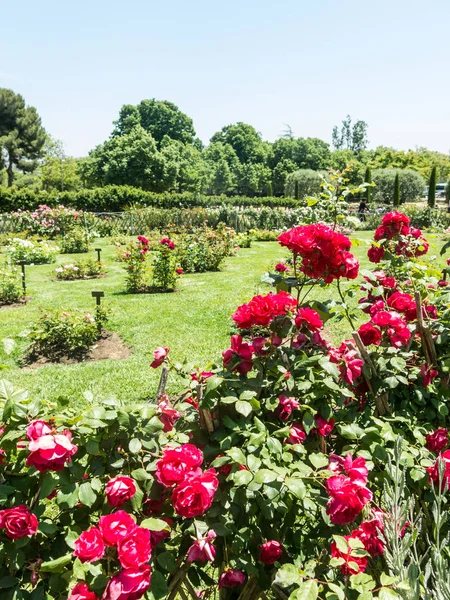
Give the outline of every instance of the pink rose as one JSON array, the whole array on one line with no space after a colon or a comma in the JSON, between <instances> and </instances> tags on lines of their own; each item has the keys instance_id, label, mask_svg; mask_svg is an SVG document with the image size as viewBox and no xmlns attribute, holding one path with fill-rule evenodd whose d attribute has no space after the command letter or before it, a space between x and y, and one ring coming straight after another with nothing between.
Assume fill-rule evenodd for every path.
<instances>
[{"instance_id":1,"label":"pink rose","mask_svg":"<svg viewBox=\"0 0 450 600\"><path fill-rule=\"evenodd\" d=\"M136 523L130 514L122 510L117 510L119 511L101 517L99 521L98 527L102 535L105 544L109 546L114 546L118 544L120 540L122 540L133 532L136 527Z\"/></svg>"},{"instance_id":2,"label":"pink rose","mask_svg":"<svg viewBox=\"0 0 450 600\"><path fill-rule=\"evenodd\" d=\"M118 549L118 557L121 564L124 569L137 569L148 563L151 557L151 545L150 532L148 529L141 527L135 527L131 533L126 538L119 540Z\"/></svg>"},{"instance_id":3,"label":"pink rose","mask_svg":"<svg viewBox=\"0 0 450 600\"><path fill-rule=\"evenodd\" d=\"M186 558L187 562L200 562L213 561L215 557L216 551L212 543L212 541L216 538L216 534L213 530L209 530L205 537L197 538L193 543L188 550Z\"/></svg>"},{"instance_id":4,"label":"pink rose","mask_svg":"<svg viewBox=\"0 0 450 600\"><path fill-rule=\"evenodd\" d=\"M26 435L29 441L36 440L44 435L50 434L53 428L46 422L42 420L33 420L28 426L26 431Z\"/></svg>"},{"instance_id":5,"label":"pink rose","mask_svg":"<svg viewBox=\"0 0 450 600\"><path fill-rule=\"evenodd\" d=\"M228 568L220 576L218 585L219 589L223 587L232 588L237 587L245 582L247 576L241 571Z\"/></svg>"},{"instance_id":6,"label":"pink rose","mask_svg":"<svg viewBox=\"0 0 450 600\"><path fill-rule=\"evenodd\" d=\"M191 444L184 444L175 448L166 448L163 457L156 464L156 478L164 486L169 487L176 485L182 482L186 479L187 474L191 472L202 464L203 460L203 454L197 447Z\"/></svg>"},{"instance_id":7,"label":"pink rose","mask_svg":"<svg viewBox=\"0 0 450 600\"><path fill-rule=\"evenodd\" d=\"M423 379L423 383L425 387L429 387L427 386L440 374L437 370L430 367L429 368L427 364L423 364L420 373Z\"/></svg>"},{"instance_id":8,"label":"pink rose","mask_svg":"<svg viewBox=\"0 0 450 600\"><path fill-rule=\"evenodd\" d=\"M24 504L8 509L0 510L0 529L5 529L8 537L15 540L28 536L34 535L37 531L38 527L38 521L35 515L31 513L28 507Z\"/></svg>"},{"instance_id":9,"label":"pink rose","mask_svg":"<svg viewBox=\"0 0 450 600\"><path fill-rule=\"evenodd\" d=\"M209 469L200 475L194 476L187 479L176 487L172 494L173 505L176 512L181 516L188 518L192 518L201 515L209 509L212 504L213 499L218 487L218 480L214 469Z\"/></svg>"},{"instance_id":10,"label":"pink rose","mask_svg":"<svg viewBox=\"0 0 450 600\"><path fill-rule=\"evenodd\" d=\"M332 418L328 421L321 416L320 414L316 414L314 418L316 425L314 431L325 437L327 437L332 431L334 427L335 423L334 419Z\"/></svg>"},{"instance_id":11,"label":"pink rose","mask_svg":"<svg viewBox=\"0 0 450 600\"><path fill-rule=\"evenodd\" d=\"M61 471L65 466L66 462L70 462L72 457L78 450L77 446L71 443L71 433L67 431L62 434L53 434L55 435L46 434L31 441L28 446L29 454L26 462L27 466L34 466L38 471L43 472L50 470L55 471Z\"/></svg>"},{"instance_id":12,"label":"pink rose","mask_svg":"<svg viewBox=\"0 0 450 600\"><path fill-rule=\"evenodd\" d=\"M279 397L279 402L278 406L275 411L277 416L283 421L287 421L291 415L293 411L298 408L301 404L294 398L288 397L282 393Z\"/></svg>"},{"instance_id":13,"label":"pink rose","mask_svg":"<svg viewBox=\"0 0 450 600\"><path fill-rule=\"evenodd\" d=\"M164 347L160 346L161 347L156 348L153 353L154 355L154 359L150 365L150 367L155 368L157 368L163 363L167 356L170 350L168 347Z\"/></svg>"},{"instance_id":14,"label":"pink rose","mask_svg":"<svg viewBox=\"0 0 450 600\"><path fill-rule=\"evenodd\" d=\"M74 550L73 554L80 559L81 562L93 562L100 559L104 556L105 548L104 540L103 540L101 532L98 528L93 526L82 533L74 543Z\"/></svg>"},{"instance_id":15,"label":"pink rose","mask_svg":"<svg viewBox=\"0 0 450 600\"><path fill-rule=\"evenodd\" d=\"M115 507L120 507L134 496L136 492L136 488L134 480L132 478L125 476L117 476L109 480L105 488L105 492L109 505Z\"/></svg>"},{"instance_id":16,"label":"pink rose","mask_svg":"<svg viewBox=\"0 0 450 600\"><path fill-rule=\"evenodd\" d=\"M342 525L352 522L362 511L364 507L373 497L372 492L366 487L354 482L344 475L331 476L327 481L327 491L330 496L327 506L326 512L330 517L331 523Z\"/></svg>"},{"instance_id":17,"label":"pink rose","mask_svg":"<svg viewBox=\"0 0 450 600\"><path fill-rule=\"evenodd\" d=\"M181 416L179 412L170 405L169 399L167 394L163 394L160 399L158 405L158 413L160 421L164 424L163 432L171 432L175 423Z\"/></svg>"},{"instance_id":18,"label":"pink rose","mask_svg":"<svg viewBox=\"0 0 450 600\"><path fill-rule=\"evenodd\" d=\"M84 582L78 582L72 590L67 600L99 600L98 596L94 592L90 591L86 583Z\"/></svg>"},{"instance_id":19,"label":"pink rose","mask_svg":"<svg viewBox=\"0 0 450 600\"><path fill-rule=\"evenodd\" d=\"M124 569L112 577L103 593L102 600L139 600L150 587L151 577L151 570L150 566L146 565L139 569Z\"/></svg>"},{"instance_id":20,"label":"pink rose","mask_svg":"<svg viewBox=\"0 0 450 600\"><path fill-rule=\"evenodd\" d=\"M269 540L261 545L259 554L261 562L265 564L270 565L274 564L282 555L284 550L283 545L279 542L275 540Z\"/></svg>"},{"instance_id":21,"label":"pink rose","mask_svg":"<svg viewBox=\"0 0 450 600\"><path fill-rule=\"evenodd\" d=\"M290 444L302 444L305 440L307 436L305 432L301 423L293 423L290 428L289 435L286 441Z\"/></svg>"}]
</instances>

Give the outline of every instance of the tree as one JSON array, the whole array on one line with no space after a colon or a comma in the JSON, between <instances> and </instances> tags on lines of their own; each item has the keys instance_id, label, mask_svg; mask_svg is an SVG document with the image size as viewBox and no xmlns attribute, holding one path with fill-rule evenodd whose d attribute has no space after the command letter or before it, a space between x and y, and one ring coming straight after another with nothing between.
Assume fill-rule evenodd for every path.
<instances>
[{"instance_id":1,"label":"tree","mask_svg":"<svg viewBox=\"0 0 450 600\"><path fill-rule=\"evenodd\" d=\"M366 169L364 179L364 183L372 183L372 178L371 171L370 167L366 167ZM372 189L371 187L367 187L366 192L366 203L368 204L370 203L372 194L371 195Z\"/></svg>"},{"instance_id":2,"label":"tree","mask_svg":"<svg viewBox=\"0 0 450 600\"><path fill-rule=\"evenodd\" d=\"M394 181L393 205L395 207L399 207L400 205L400 180L399 175L400 174L396 173Z\"/></svg>"},{"instance_id":3,"label":"tree","mask_svg":"<svg viewBox=\"0 0 450 600\"><path fill-rule=\"evenodd\" d=\"M229 144L225 144L221 142L210 143L210 146L205 150L204 155L205 162L207 166L208 177L207 192L214 195L227 194L232 194L236 193L240 175L240 162L234 150Z\"/></svg>"},{"instance_id":4,"label":"tree","mask_svg":"<svg viewBox=\"0 0 450 600\"><path fill-rule=\"evenodd\" d=\"M185 144L194 144L195 132L192 119L182 112L174 103L167 101L159 101L155 99L142 100L138 105L125 105L121 108L118 120L114 122L115 128L113 132L113 136L118 136L127 134L139 124L146 132L151 134L159 147L164 137L167 136L173 140L177 140Z\"/></svg>"},{"instance_id":5,"label":"tree","mask_svg":"<svg viewBox=\"0 0 450 600\"><path fill-rule=\"evenodd\" d=\"M42 157L43 148L46 141L46 132L42 125L41 120L35 108L30 106L26 106L24 99L20 94L16 94L11 90L0 87L0 168L6 168L8 187L12 186L14 181L14 170L30 173L38 167L38 159Z\"/></svg>"},{"instance_id":6,"label":"tree","mask_svg":"<svg viewBox=\"0 0 450 600\"><path fill-rule=\"evenodd\" d=\"M428 199L428 206L431 208L435 208L436 202L436 181L437 171L436 166L433 166L431 171L430 180L429 178Z\"/></svg>"},{"instance_id":7,"label":"tree","mask_svg":"<svg viewBox=\"0 0 450 600\"><path fill-rule=\"evenodd\" d=\"M357 154L367 148L368 142L367 131L368 125L365 121L359 120L352 125L352 120L349 114L342 122L341 129L337 126L333 127L332 138L333 147L337 150L351 150Z\"/></svg>"},{"instance_id":8,"label":"tree","mask_svg":"<svg viewBox=\"0 0 450 600\"><path fill-rule=\"evenodd\" d=\"M234 150L239 160L242 164L253 163L265 163L269 153L269 147L261 138L261 134L252 126L242 122L223 127L222 130L213 135L210 142L215 143L219 142L225 144L229 144Z\"/></svg>"},{"instance_id":9,"label":"tree","mask_svg":"<svg viewBox=\"0 0 450 600\"><path fill-rule=\"evenodd\" d=\"M77 190L82 187L82 181L80 176L79 167L80 159L65 156L64 146L61 140L57 140L48 135L44 150L44 157L39 168L39 173L42 183L42 188L48 191L52 190L65 191Z\"/></svg>"}]
</instances>

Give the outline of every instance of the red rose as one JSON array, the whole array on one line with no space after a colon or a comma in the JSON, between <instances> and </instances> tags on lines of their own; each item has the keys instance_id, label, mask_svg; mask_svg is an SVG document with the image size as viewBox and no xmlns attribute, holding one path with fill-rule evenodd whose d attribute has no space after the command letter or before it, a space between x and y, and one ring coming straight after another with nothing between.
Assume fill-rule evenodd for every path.
<instances>
[{"instance_id":1,"label":"red rose","mask_svg":"<svg viewBox=\"0 0 450 600\"><path fill-rule=\"evenodd\" d=\"M53 428L46 422L42 420L33 420L28 426L26 430L26 435L29 441L36 440L44 435L50 434Z\"/></svg>"},{"instance_id":2,"label":"red rose","mask_svg":"<svg viewBox=\"0 0 450 600\"><path fill-rule=\"evenodd\" d=\"M170 350L168 347L164 347L160 346L161 347L156 348L153 353L154 355L154 359L150 365L150 367L155 368L157 368L163 363L167 356Z\"/></svg>"},{"instance_id":3,"label":"red rose","mask_svg":"<svg viewBox=\"0 0 450 600\"><path fill-rule=\"evenodd\" d=\"M279 403L275 411L277 416L283 421L287 421L291 415L293 411L298 408L301 404L294 398L288 397L282 393L279 397Z\"/></svg>"},{"instance_id":4,"label":"red rose","mask_svg":"<svg viewBox=\"0 0 450 600\"><path fill-rule=\"evenodd\" d=\"M14 540L33 535L37 532L38 526L38 521L35 515L31 513L28 507L24 504L8 509L0 510L0 529L5 529L8 537Z\"/></svg>"},{"instance_id":5,"label":"red rose","mask_svg":"<svg viewBox=\"0 0 450 600\"><path fill-rule=\"evenodd\" d=\"M209 530L205 536L200 538L195 539L193 543L188 550L186 560L188 562L200 562L213 561L215 557L216 551L212 542L216 538L216 534L213 530Z\"/></svg>"},{"instance_id":6,"label":"red rose","mask_svg":"<svg viewBox=\"0 0 450 600\"><path fill-rule=\"evenodd\" d=\"M138 241L142 243L143 245L147 245L149 244L149 240L143 236L142 237L141 235L137 237Z\"/></svg>"},{"instance_id":7,"label":"red rose","mask_svg":"<svg viewBox=\"0 0 450 600\"><path fill-rule=\"evenodd\" d=\"M314 417L316 426L314 429L316 433L317 431L321 436L327 437L332 431L334 427L335 423L334 419L332 418L328 421L321 416L318 412Z\"/></svg>"},{"instance_id":8,"label":"red rose","mask_svg":"<svg viewBox=\"0 0 450 600\"><path fill-rule=\"evenodd\" d=\"M180 275L184 273L182 272L184 272L182 268L177 268L176 271L177 274Z\"/></svg>"},{"instance_id":9,"label":"red rose","mask_svg":"<svg viewBox=\"0 0 450 600\"><path fill-rule=\"evenodd\" d=\"M334 558L341 558L345 561L341 566L341 571L344 576L353 575L364 572L367 567L368 559L366 556L361 556L353 550L349 542L352 539L358 539L351 536L344 536L348 544L347 551L345 552L341 551L337 546L336 542L332 542L331 547L331 556Z\"/></svg>"},{"instance_id":10,"label":"red rose","mask_svg":"<svg viewBox=\"0 0 450 600\"><path fill-rule=\"evenodd\" d=\"M362 457L356 457L354 460L350 453L344 457L333 454L330 454L329 459L329 464L328 469L340 474L343 473L347 475L351 481L363 486L367 483L368 475L368 469L366 464L366 460Z\"/></svg>"},{"instance_id":11,"label":"red rose","mask_svg":"<svg viewBox=\"0 0 450 600\"><path fill-rule=\"evenodd\" d=\"M259 555L261 562L268 565L272 565L280 558L283 553L283 545L279 542L275 540L271 540L264 543L260 546L260 550Z\"/></svg>"},{"instance_id":12,"label":"red rose","mask_svg":"<svg viewBox=\"0 0 450 600\"><path fill-rule=\"evenodd\" d=\"M123 539L133 532L136 527L136 523L130 514L122 510L117 510L119 511L101 517L99 521L98 527L102 535L104 541L106 545L111 546L117 545L119 541Z\"/></svg>"},{"instance_id":13,"label":"red rose","mask_svg":"<svg viewBox=\"0 0 450 600\"><path fill-rule=\"evenodd\" d=\"M279 263L275 265L275 269L277 272L282 273L287 271L290 269L283 263Z\"/></svg>"},{"instance_id":14,"label":"red rose","mask_svg":"<svg viewBox=\"0 0 450 600\"><path fill-rule=\"evenodd\" d=\"M105 492L109 505L115 507L120 507L134 496L136 492L136 488L134 480L132 478L125 476L117 476L114 478L110 479L105 488Z\"/></svg>"},{"instance_id":15,"label":"red rose","mask_svg":"<svg viewBox=\"0 0 450 600\"><path fill-rule=\"evenodd\" d=\"M426 447L431 451L440 452L447 446L448 442L448 432L446 428L440 428L431 433L426 436Z\"/></svg>"},{"instance_id":16,"label":"red rose","mask_svg":"<svg viewBox=\"0 0 450 600\"><path fill-rule=\"evenodd\" d=\"M86 583L82 582L78 582L72 590L67 600L99 600L98 596L94 592L90 591Z\"/></svg>"},{"instance_id":17,"label":"red rose","mask_svg":"<svg viewBox=\"0 0 450 600\"><path fill-rule=\"evenodd\" d=\"M187 518L191 518L202 515L212 504L213 499L218 487L218 480L214 469L209 469L200 475L189 478L175 488L172 494L172 498L174 509L179 515Z\"/></svg>"},{"instance_id":18,"label":"red rose","mask_svg":"<svg viewBox=\"0 0 450 600\"><path fill-rule=\"evenodd\" d=\"M323 327L323 323L319 315L315 310L308 308L299 308L295 320L295 324L298 329L300 329L304 326L311 331L317 331Z\"/></svg>"},{"instance_id":19,"label":"red rose","mask_svg":"<svg viewBox=\"0 0 450 600\"><path fill-rule=\"evenodd\" d=\"M164 486L169 487L176 485L182 482L186 479L187 474L200 467L203 461L203 454L197 447L191 444L184 444L175 448L166 448L163 457L156 464L156 478Z\"/></svg>"},{"instance_id":20,"label":"red rose","mask_svg":"<svg viewBox=\"0 0 450 600\"><path fill-rule=\"evenodd\" d=\"M234 570L228 567L220 576L218 585L219 589L223 587L232 588L237 587L245 582L247 576L243 572L238 570Z\"/></svg>"},{"instance_id":21,"label":"red rose","mask_svg":"<svg viewBox=\"0 0 450 600\"><path fill-rule=\"evenodd\" d=\"M118 557L121 564L124 569L137 569L148 563L151 557L151 547L150 532L148 529L141 527L135 527L128 536L123 539L119 540L118 549Z\"/></svg>"},{"instance_id":22,"label":"red rose","mask_svg":"<svg viewBox=\"0 0 450 600\"><path fill-rule=\"evenodd\" d=\"M286 441L290 444L302 444L306 439L306 434L301 423L293 423L290 428L288 437Z\"/></svg>"},{"instance_id":23,"label":"red rose","mask_svg":"<svg viewBox=\"0 0 450 600\"><path fill-rule=\"evenodd\" d=\"M447 484L447 488L450 484L450 450L447 450L440 454L432 467L427 467L426 470L429 475L429 479L430 483L437 483L439 480L439 461L443 461L445 468L444 474L442 482L442 488L443 490Z\"/></svg>"},{"instance_id":24,"label":"red rose","mask_svg":"<svg viewBox=\"0 0 450 600\"><path fill-rule=\"evenodd\" d=\"M365 550L373 557L383 554L384 550L384 544L379 533L383 531L383 521L379 519L374 519L372 520L361 523L360 527L352 532L352 537L359 539L364 545Z\"/></svg>"},{"instance_id":25,"label":"red rose","mask_svg":"<svg viewBox=\"0 0 450 600\"><path fill-rule=\"evenodd\" d=\"M73 554L80 559L81 562L93 562L100 559L104 556L105 546L101 531L92 525L88 530L84 531L74 543L74 550Z\"/></svg>"},{"instance_id":26,"label":"red rose","mask_svg":"<svg viewBox=\"0 0 450 600\"><path fill-rule=\"evenodd\" d=\"M28 449L30 453L26 461L27 466L33 466L39 471L44 472L49 470L56 471L62 470L65 466L66 462L70 462L71 458L77 451L77 446L71 443L71 434L69 430L62 434L44 435L29 442Z\"/></svg>"},{"instance_id":27,"label":"red rose","mask_svg":"<svg viewBox=\"0 0 450 600\"><path fill-rule=\"evenodd\" d=\"M173 242L168 238L164 238L160 240L160 245L163 245L167 247L168 249L173 250L175 247L174 242Z\"/></svg>"},{"instance_id":28,"label":"red rose","mask_svg":"<svg viewBox=\"0 0 450 600\"><path fill-rule=\"evenodd\" d=\"M383 247L378 247L374 245L372 245L369 249L367 254L370 262L377 264L382 260L384 255L385 251Z\"/></svg>"},{"instance_id":29,"label":"red rose","mask_svg":"<svg viewBox=\"0 0 450 600\"><path fill-rule=\"evenodd\" d=\"M371 491L367 488L352 481L347 477L343 475L331 476L327 481L327 491L330 496L327 506L326 512L330 517L331 523L342 525L352 522L361 512L366 504L371 501L373 496Z\"/></svg>"},{"instance_id":30,"label":"red rose","mask_svg":"<svg viewBox=\"0 0 450 600\"><path fill-rule=\"evenodd\" d=\"M0 447L0 466L2 465L6 456L6 452L2 449Z\"/></svg>"},{"instance_id":31,"label":"red rose","mask_svg":"<svg viewBox=\"0 0 450 600\"><path fill-rule=\"evenodd\" d=\"M150 566L146 565L138 570L125 569L112 577L107 586L101 600L139 600L150 587L151 577L151 570Z\"/></svg>"},{"instance_id":32,"label":"red rose","mask_svg":"<svg viewBox=\"0 0 450 600\"><path fill-rule=\"evenodd\" d=\"M164 424L163 432L171 432L175 423L181 416L179 412L170 405L169 398L167 394L163 394L160 398L158 404L158 412L160 421Z\"/></svg>"},{"instance_id":33,"label":"red rose","mask_svg":"<svg viewBox=\"0 0 450 600\"><path fill-rule=\"evenodd\" d=\"M425 364L423 365L422 365L420 373L423 379L423 383L426 388L439 374L439 372L435 369L428 367L429 366Z\"/></svg>"},{"instance_id":34,"label":"red rose","mask_svg":"<svg viewBox=\"0 0 450 600\"><path fill-rule=\"evenodd\" d=\"M286 315L290 311L297 305L297 301L288 293L281 291L280 293L255 296L249 303L239 306L232 318L240 329L248 329L254 326L259 326L266 327L278 316Z\"/></svg>"},{"instance_id":35,"label":"red rose","mask_svg":"<svg viewBox=\"0 0 450 600\"><path fill-rule=\"evenodd\" d=\"M398 312L403 313L408 321L415 320L417 315L416 310L416 304L414 300L410 295L406 293L402 293L397 291L390 295L387 300L387 303L389 307Z\"/></svg>"},{"instance_id":36,"label":"red rose","mask_svg":"<svg viewBox=\"0 0 450 600\"><path fill-rule=\"evenodd\" d=\"M366 323L361 325L358 332L364 345L368 346L372 344L377 345L380 343L382 335L380 330L371 323Z\"/></svg>"},{"instance_id":37,"label":"red rose","mask_svg":"<svg viewBox=\"0 0 450 600\"><path fill-rule=\"evenodd\" d=\"M231 371L237 371L242 375L244 375L252 369L253 365L252 360L253 352L253 348L250 344L243 342L241 335L233 335L231 338L231 347L228 349L222 352L224 368L231 368Z\"/></svg>"}]
</instances>

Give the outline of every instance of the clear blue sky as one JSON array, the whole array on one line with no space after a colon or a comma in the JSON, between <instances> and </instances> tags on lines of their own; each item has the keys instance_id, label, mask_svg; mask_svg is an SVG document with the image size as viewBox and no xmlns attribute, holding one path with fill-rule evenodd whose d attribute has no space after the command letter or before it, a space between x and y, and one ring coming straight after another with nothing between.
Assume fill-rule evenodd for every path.
<instances>
[{"instance_id":1,"label":"clear blue sky","mask_svg":"<svg viewBox=\"0 0 450 600\"><path fill-rule=\"evenodd\" d=\"M450 56L450 0L269 0L174 0L170 1L138 0L27 0L16 2L0 2L0 85L21 93L39 112L47 131L64 142L67 153L80 157L109 136L121 105L155 97L172 101L193 118L198 136L205 142L224 125L239 121L252 123L266 140L276 140L288 122L296 136L314 136L331 142L332 127L348 114L368 122L370 146L387 145L403 149L425 146L448 153L450 149L450 78L448 69Z\"/></svg>"}]
</instances>

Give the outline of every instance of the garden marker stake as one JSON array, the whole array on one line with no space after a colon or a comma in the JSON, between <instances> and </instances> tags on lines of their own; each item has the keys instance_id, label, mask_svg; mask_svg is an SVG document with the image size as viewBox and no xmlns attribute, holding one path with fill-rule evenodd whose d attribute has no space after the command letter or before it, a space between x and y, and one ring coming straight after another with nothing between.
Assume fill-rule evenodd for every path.
<instances>
[{"instance_id":1,"label":"garden marker stake","mask_svg":"<svg viewBox=\"0 0 450 600\"><path fill-rule=\"evenodd\" d=\"M26 286L25 267L26 261L22 260L17 263L21 266L22 285L24 296L26 295Z\"/></svg>"},{"instance_id":2,"label":"garden marker stake","mask_svg":"<svg viewBox=\"0 0 450 600\"><path fill-rule=\"evenodd\" d=\"M91 294L96 300L96 314L98 326L98 331L100 335L101 332L101 321L98 317L98 311L101 305L101 298L104 297L104 291L92 291Z\"/></svg>"},{"instance_id":3,"label":"garden marker stake","mask_svg":"<svg viewBox=\"0 0 450 600\"><path fill-rule=\"evenodd\" d=\"M97 253L97 261L100 262L101 260L101 253L102 249L100 248L95 248L95 250Z\"/></svg>"}]
</instances>

